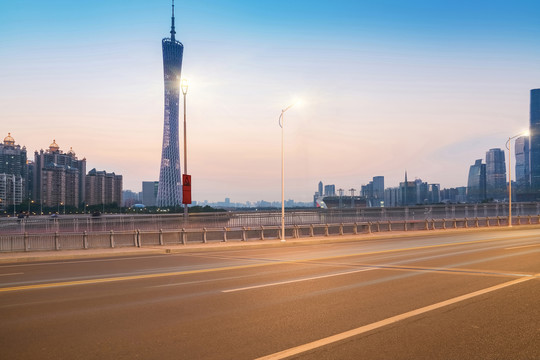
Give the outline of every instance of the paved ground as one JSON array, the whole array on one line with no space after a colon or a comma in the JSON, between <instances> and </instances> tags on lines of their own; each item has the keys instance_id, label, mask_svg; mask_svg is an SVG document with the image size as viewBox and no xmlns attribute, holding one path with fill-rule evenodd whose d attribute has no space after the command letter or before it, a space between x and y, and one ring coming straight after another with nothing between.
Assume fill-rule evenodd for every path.
<instances>
[{"instance_id":1,"label":"paved ground","mask_svg":"<svg viewBox=\"0 0 540 360\"><path fill-rule=\"evenodd\" d=\"M517 227L511 230L447 231L395 234L388 238L378 235L355 238L300 240L302 246L293 242L266 241L262 242L201 244L153 249L109 249L67 253L63 251L37 254L47 261L27 257L34 254L10 254L11 261L0 264L0 346L3 358L32 359L104 359L252 359L256 358L357 359L540 359L540 229L536 227ZM71 256L71 260L55 259L49 256Z\"/></svg>"}]
</instances>

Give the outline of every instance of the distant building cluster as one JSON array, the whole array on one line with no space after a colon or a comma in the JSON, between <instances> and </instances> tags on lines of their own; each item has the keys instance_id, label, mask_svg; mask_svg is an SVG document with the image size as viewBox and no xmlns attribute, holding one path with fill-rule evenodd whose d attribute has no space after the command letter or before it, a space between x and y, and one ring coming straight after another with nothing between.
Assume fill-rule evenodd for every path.
<instances>
[{"instance_id":1,"label":"distant building cluster","mask_svg":"<svg viewBox=\"0 0 540 360\"><path fill-rule=\"evenodd\" d=\"M359 197L354 195L355 189L349 189L350 195L345 195L345 190L339 189L336 195L335 185L323 185L322 180L318 185L318 190L314 195L314 206L321 207L336 207L340 208L355 207L383 207L408 206L443 203L476 203L490 201L508 201L508 183L506 171L505 150L497 148L487 150L484 163L482 159L476 160L469 170L467 186L447 189L441 189L439 184L430 184L418 179L409 182L405 171L405 180L396 187L384 188L384 176L377 176L366 185L362 185ZM515 174L512 180L512 185L515 190L512 194L513 200L522 201L540 201L540 89L532 89L531 93L530 106L530 135L515 137Z\"/></svg>"},{"instance_id":2,"label":"distant building cluster","mask_svg":"<svg viewBox=\"0 0 540 360\"><path fill-rule=\"evenodd\" d=\"M529 134L517 137L514 144L515 164L515 172L512 178L512 186L514 190L512 194L513 200L522 201L540 201L540 89L532 89L530 99L530 115ZM496 148L488 151L485 158L486 162L482 164L482 159L476 160L474 164L470 166L467 187L467 202L500 201L508 200L508 183L506 171L505 154L503 149ZM507 146L511 146L510 139Z\"/></svg>"},{"instance_id":3,"label":"distant building cluster","mask_svg":"<svg viewBox=\"0 0 540 360\"><path fill-rule=\"evenodd\" d=\"M86 158L78 159L72 148L65 154L54 140L46 150L35 151L33 161L28 159L26 148L16 144L14 139L9 132L0 146L0 209L5 209L9 206L27 204L27 210L32 205L37 209L49 208L69 207L79 209L85 209L86 205L106 205L115 204L120 205L122 201L122 176L93 169L87 174L86 169Z\"/></svg>"},{"instance_id":4,"label":"distant building cluster","mask_svg":"<svg viewBox=\"0 0 540 360\"><path fill-rule=\"evenodd\" d=\"M439 184L429 184L419 179L409 182L405 171L405 177L404 181L400 183L398 187L385 188L384 181L384 176L376 176L367 184L361 186L360 194L356 197L355 193L356 189L352 188L348 190L348 196L343 188L338 190L338 194L327 192L321 193L320 190L323 187L322 180L319 184L319 189L314 196L314 204L316 207L331 208L351 208L411 206L421 204L435 204L441 202L441 193ZM326 185L325 189L329 186L336 187L333 185Z\"/></svg>"}]
</instances>

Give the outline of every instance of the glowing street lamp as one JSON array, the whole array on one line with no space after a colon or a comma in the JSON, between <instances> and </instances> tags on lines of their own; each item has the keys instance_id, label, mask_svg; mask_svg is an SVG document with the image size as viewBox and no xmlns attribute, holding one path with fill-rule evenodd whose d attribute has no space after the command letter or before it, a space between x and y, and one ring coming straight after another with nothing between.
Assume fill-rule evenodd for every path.
<instances>
[{"instance_id":1,"label":"glowing street lamp","mask_svg":"<svg viewBox=\"0 0 540 360\"><path fill-rule=\"evenodd\" d=\"M281 202L282 206L281 217L281 242L285 242L285 228L284 224L285 220L284 207L284 113L288 110L295 105L297 105L300 101L295 101L294 103L282 110L279 119L279 124L282 130L281 133Z\"/></svg>"},{"instance_id":2,"label":"glowing street lamp","mask_svg":"<svg viewBox=\"0 0 540 360\"><path fill-rule=\"evenodd\" d=\"M509 151L509 183L508 188L509 198L508 227L512 227L512 187L511 166L511 146L510 141L520 136L529 136L529 130L528 130L512 137L509 137L506 143L506 147Z\"/></svg>"}]
</instances>

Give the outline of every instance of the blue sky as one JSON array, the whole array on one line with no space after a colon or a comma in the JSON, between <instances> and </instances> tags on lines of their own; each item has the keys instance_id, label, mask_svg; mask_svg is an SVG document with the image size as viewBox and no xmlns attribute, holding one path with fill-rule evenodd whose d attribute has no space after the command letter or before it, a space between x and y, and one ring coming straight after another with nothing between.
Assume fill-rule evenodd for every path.
<instances>
[{"instance_id":1,"label":"blue sky","mask_svg":"<svg viewBox=\"0 0 540 360\"><path fill-rule=\"evenodd\" d=\"M540 3L536 1L221 1L176 1L176 36L185 45L183 75L191 82L188 94L188 170L193 175L194 200L217 201L229 196L232 201L278 200L280 196L280 129L276 122L281 110L296 98L302 98L303 105L286 112L286 197L309 202L319 180L346 189L359 188L374 176L384 175L388 186L396 186L407 169L409 176L446 187L466 185L468 168L490 148L504 147L505 140L528 126L529 90L540 87ZM170 1L0 1L0 116L4 137L8 132L31 152L47 147L54 138L65 152L72 146L79 157L86 157L89 167L124 174L124 188L139 191L143 180L158 180L163 120L163 98L161 38L170 36Z\"/></svg>"}]
</instances>

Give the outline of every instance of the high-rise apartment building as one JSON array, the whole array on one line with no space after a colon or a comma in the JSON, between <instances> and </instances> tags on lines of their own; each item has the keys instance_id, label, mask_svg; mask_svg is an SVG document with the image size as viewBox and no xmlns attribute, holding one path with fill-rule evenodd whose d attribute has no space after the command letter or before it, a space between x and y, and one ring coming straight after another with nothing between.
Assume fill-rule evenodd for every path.
<instances>
[{"instance_id":1,"label":"high-rise apartment building","mask_svg":"<svg viewBox=\"0 0 540 360\"><path fill-rule=\"evenodd\" d=\"M15 204L16 205L20 204L27 195L28 174L27 167L27 155L26 148L16 144L14 139L9 132L7 137L5 137L3 143L0 143L0 208Z\"/></svg>"},{"instance_id":2,"label":"high-rise apartment building","mask_svg":"<svg viewBox=\"0 0 540 360\"><path fill-rule=\"evenodd\" d=\"M181 173L179 147L179 102L181 71L183 54L183 44L175 39L174 12L174 3L173 1L172 12L170 38L163 38L162 43L164 78L164 123L162 153L157 201L157 206L178 206L182 204Z\"/></svg>"},{"instance_id":3,"label":"high-rise apartment building","mask_svg":"<svg viewBox=\"0 0 540 360\"><path fill-rule=\"evenodd\" d=\"M51 207L62 205L77 207L81 205L85 198L86 159L78 160L75 153L71 147L69 153L63 153L53 139L53 142L45 152L42 148L38 154L37 150L34 155L33 188L32 194L35 201L43 205L43 207Z\"/></svg>"},{"instance_id":4,"label":"high-rise apartment building","mask_svg":"<svg viewBox=\"0 0 540 360\"><path fill-rule=\"evenodd\" d=\"M122 175L117 175L114 173L108 173L105 171L98 171L95 169L90 170L86 176L86 199L85 201L87 205L108 205L115 204L118 206L122 206L122 197L123 179Z\"/></svg>"},{"instance_id":5,"label":"high-rise apartment building","mask_svg":"<svg viewBox=\"0 0 540 360\"><path fill-rule=\"evenodd\" d=\"M318 196L321 196L322 198L323 194L323 183L321 180L318 184Z\"/></svg>"},{"instance_id":6,"label":"high-rise apartment building","mask_svg":"<svg viewBox=\"0 0 540 360\"><path fill-rule=\"evenodd\" d=\"M530 180L530 185L532 200L540 201L540 89L532 89L530 97L530 156L529 160Z\"/></svg>"},{"instance_id":7,"label":"high-rise apartment building","mask_svg":"<svg viewBox=\"0 0 540 360\"><path fill-rule=\"evenodd\" d=\"M468 178L467 191L467 201L472 203L485 201L486 197L486 164L482 164L482 159L475 160L475 164L470 166Z\"/></svg>"}]
</instances>

